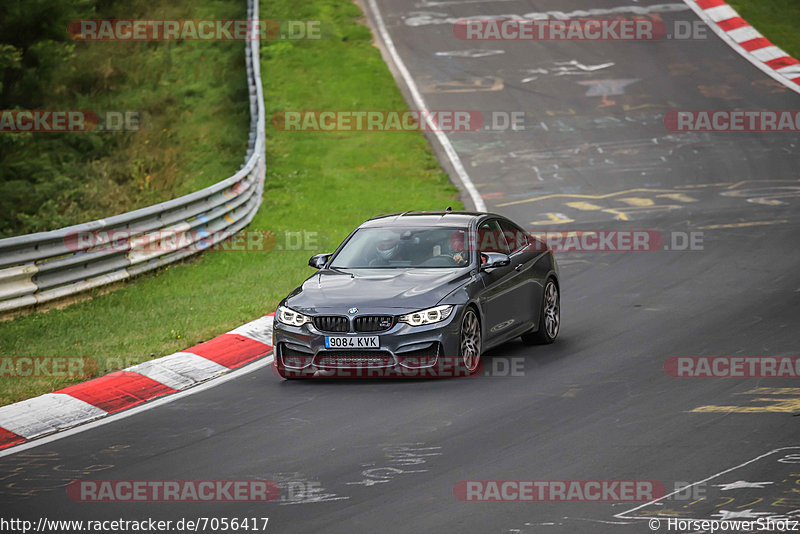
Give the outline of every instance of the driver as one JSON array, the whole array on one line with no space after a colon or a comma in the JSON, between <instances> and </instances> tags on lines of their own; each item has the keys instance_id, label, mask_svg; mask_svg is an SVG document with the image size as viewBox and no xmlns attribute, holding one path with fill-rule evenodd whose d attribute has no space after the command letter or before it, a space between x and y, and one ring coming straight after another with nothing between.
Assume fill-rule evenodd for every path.
<instances>
[{"instance_id":1,"label":"driver","mask_svg":"<svg viewBox=\"0 0 800 534\"><path fill-rule=\"evenodd\" d=\"M387 238L379 241L376 245L376 251L377 259L387 262L391 260L397 256L399 249L399 240L396 238Z\"/></svg>"},{"instance_id":2,"label":"driver","mask_svg":"<svg viewBox=\"0 0 800 534\"><path fill-rule=\"evenodd\" d=\"M388 265L391 261L395 261L399 260L401 255L400 252L401 245L398 236L394 235L387 235L387 236L379 240L375 244L375 256L369 263L370 267Z\"/></svg>"},{"instance_id":3,"label":"driver","mask_svg":"<svg viewBox=\"0 0 800 534\"><path fill-rule=\"evenodd\" d=\"M465 232L461 230L452 233L448 241L450 252L448 255L459 265L465 265L468 261L468 255L465 249Z\"/></svg>"}]
</instances>

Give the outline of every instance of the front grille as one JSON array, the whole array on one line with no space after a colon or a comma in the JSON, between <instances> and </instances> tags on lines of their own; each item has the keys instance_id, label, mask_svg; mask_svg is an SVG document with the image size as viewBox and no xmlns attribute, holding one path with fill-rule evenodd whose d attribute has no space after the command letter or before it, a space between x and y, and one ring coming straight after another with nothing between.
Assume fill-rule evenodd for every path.
<instances>
[{"instance_id":1,"label":"front grille","mask_svg":"<svg viewBox=\"0 0 800 534\"><path fill-rule=\"evenodd\" d=\"M394 316L359 316L354 321L355 331L360 332L379 332L389 330L394 324Z\"/></svg>"},{"instance_id":2,"label":"front grille","mask_svg":"<svg viewBox=\"0 0 800 534\"><path fill-rule=\"evenodd\" d=\"M315 362L316 366L325 368L352 367L360 367L385 366L394 365L394 359L391 354L385 351L354 350L346 351L336 350L338 351L320 351L317 355Z\"/></svg>"},{"instance_id":3,"label":"front grille","mask_svg":"<svg viewBox=\"0 0 800 534\"><path fill-rule=\"evenodd\" d=\"M314 325L318 330L326 332L349 332L349 321L347 317L339 316L318 316L313 318Z\"/></svg>"},{"instance_id":4,"label":"front grille","mask_svg":"<svg viewBox=\"0 0 800 534\"><path fill-rule=\"evenodd\" d=\"M313 356L313 354L309 352L306 352L291 348L284 344L281 344L280 349L281 355L286 356L296 356L300 357Z\"/></svg>"},{"instance_id":5,"label":"front grille","mask_svg":"<svg viewBox=\"0 0 800 534\"><path fill-rule=\"evenodd\" d=\"M314 357L313 354L297 350L289 347L282 343L278 347L279 356L285 366L292 368L304 368L311 364Z\"/></svg>"}]
</instances>

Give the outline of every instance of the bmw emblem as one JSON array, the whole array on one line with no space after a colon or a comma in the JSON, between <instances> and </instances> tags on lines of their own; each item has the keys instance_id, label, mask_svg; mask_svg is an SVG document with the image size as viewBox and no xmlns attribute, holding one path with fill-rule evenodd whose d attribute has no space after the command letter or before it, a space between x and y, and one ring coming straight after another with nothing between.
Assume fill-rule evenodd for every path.
<instances>
[{"instance_id":1,"label":"bmw emblem","mask_svg":"<svg viewBox=\"0 0 800 534\"><path fill-rule=\"evenodd\" d=\"M358 308L354 307L348 310L348 313L352 315L356 314L358 312Z\"/></svg>"}]
</instances>

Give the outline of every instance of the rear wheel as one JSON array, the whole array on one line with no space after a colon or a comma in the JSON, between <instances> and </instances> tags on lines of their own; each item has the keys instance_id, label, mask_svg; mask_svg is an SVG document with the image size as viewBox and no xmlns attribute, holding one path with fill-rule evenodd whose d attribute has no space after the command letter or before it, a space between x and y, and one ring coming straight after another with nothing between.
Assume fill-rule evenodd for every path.
<instances>
[{"instance_id":1,"label":"rear wheel","mask_svg":"<svg viewBox=\"0 0 800 534\"><path fill-rule=\"evenodd\" d=\"M560 296L558 287L552 278L546 282L539 318L538 331L524 334L521 337L524 343L532 345L535 344L549 344L554 342L558 335L560 328Z\"/></svg>"},{"instance_id":2,"label":"rear wheel","mask_svg":"<svg viewBox=\"0 0 800 534\"><path fill-rule=\"evenodd\" d=\"M465 313L461 325L460 346L463 362L469 374L473 374L478 368L480 363L481 349L481 333L480 324L476 314L472 308L468 308Z\"/></svg>"}]
</instances>

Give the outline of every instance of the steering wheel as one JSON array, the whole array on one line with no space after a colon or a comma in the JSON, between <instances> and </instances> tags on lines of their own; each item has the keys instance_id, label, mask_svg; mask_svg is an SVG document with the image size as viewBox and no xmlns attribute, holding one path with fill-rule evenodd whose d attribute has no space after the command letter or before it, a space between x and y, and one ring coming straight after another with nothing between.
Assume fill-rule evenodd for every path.
<instances>
[{"instance_id":1,"label":"steering wheel","mask_svg":"<svg viewBox=\"0 0 800 534\"><path fill-rule=\"evenodd\" d=\"M423 266L437 266L435 267L444 266L455 266L459 265L451 256L447 255L440 255L429 258L420 264Z\"/></svg>"}]
</instances>

